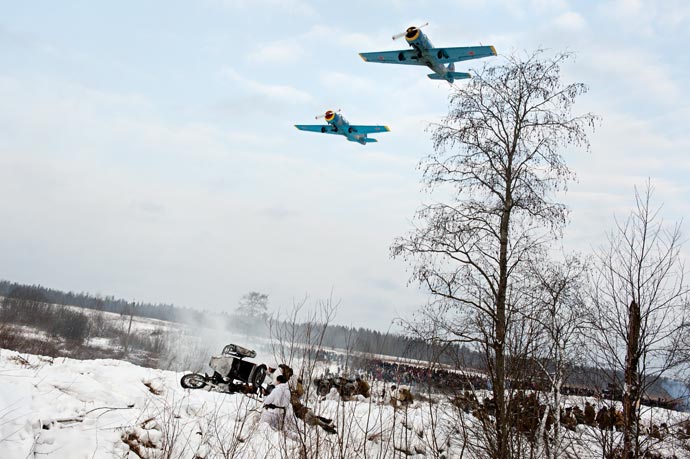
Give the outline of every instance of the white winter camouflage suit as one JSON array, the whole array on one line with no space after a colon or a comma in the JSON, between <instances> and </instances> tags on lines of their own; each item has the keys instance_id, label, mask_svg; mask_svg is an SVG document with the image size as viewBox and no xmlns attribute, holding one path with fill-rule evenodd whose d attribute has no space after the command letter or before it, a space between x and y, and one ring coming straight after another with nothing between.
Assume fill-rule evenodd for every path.
<instances>
[{"instance_id":1,"label":"white winter camouflage suit","mask_svg":"<svg viewBox=\"0 0 690 459\"><path fill-rule=\"evenodd\" d=\"M273 428L277 430L281 430L285 427L290 427L294 421L294 415L290 399L290 390L287 383L283 383L277 385L263 401L264 407L260 420L267 423ZM266 408L269 403L282 408Z\"/></svg>"}]
</instances>

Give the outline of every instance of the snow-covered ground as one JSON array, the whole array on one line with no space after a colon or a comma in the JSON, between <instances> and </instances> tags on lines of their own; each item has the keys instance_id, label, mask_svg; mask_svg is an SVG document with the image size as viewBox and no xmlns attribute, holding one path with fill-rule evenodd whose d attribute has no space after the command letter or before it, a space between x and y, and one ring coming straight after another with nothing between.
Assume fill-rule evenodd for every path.
<instances>
[{"instance_id":1,"label":"snow-covered ground","mask_svg":"<svg viewBox=\"0 0 690 459\"><path fill-rule=\"evenodd\" d=\"M138 367L127 362L112 360L75 360L66 358L52 359L0 349L0 456L4 459L34 457L63 458L145 458L291 457L300 436L323 445L319 447L338 449L339 437L301 425L302 432L295 433L289 438L271 429L267 424L258 422L263 403L258 398L238 394L228 395L200 390L192 391L182 389L179 384L181 373ZM370 403L348 402L349 408L345 412L337 399L320 402L318 414L339 419L364 433L367 429L359 424L361 419L372 418ZM386 411L393 415L392 407L381 412Z\"/></svg>"},{"instance_id":2,"label":"snow-covered ground","mask_svg":"<svg viewBox=\"0 0 690 459\"><path fill-rule=\"evenodd\" d=\"M75 360L67 358L51 359L0 349L0 459L36 457L73 459L120 458L276 458L309 457L386 457L426 458L439 457L442 452L448 458L472 457L463 447L462 432L470 432L480 421L471 414L463 415L441 399L435 403L417 402L407 409L396 409L375 399L343 402L337 398L320 401L313 395L306 403L320 415L333 419L338 429L338 434L330 435L320 429L302 424L288 435L272 430L267 424L259 422L262 404L258 398L238 394L228 395L200 390L191 391L180 388L179 381L182 373L145 368L118 360ZM596 429L578 425L578 431L570 433L573 449L581 457L601 457ZM673 425L687 418L686 414L654 409L647 412L646 417ZM681 442L673 440L659 445L658 451L682 457L689 457Z\"/></svg>"}]
</instances>

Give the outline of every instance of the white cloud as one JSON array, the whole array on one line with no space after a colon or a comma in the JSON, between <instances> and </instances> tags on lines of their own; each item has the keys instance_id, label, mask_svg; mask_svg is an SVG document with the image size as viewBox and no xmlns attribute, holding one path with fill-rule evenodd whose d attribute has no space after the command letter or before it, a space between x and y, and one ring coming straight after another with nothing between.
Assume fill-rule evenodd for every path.
<instances>
[{"instance_id":1,"label":"white cloud","mask_svg":"<svg viewBox=\"0 0 690 459\"><path fill-rule=\"evenodd\" d=\"M300 212L290 209L280 205L274 205L261 210L260 214L272 220L281 220L298 217L300 216Z\"/></svg>"},{"instance_id":2,"label":"white cloud","mask_svg":"<svg viewBox=\"0 0 690 459\"><path fill-rule=\"evenodd\" d=\"M522 19L537 14L540 16L544 14L550 14L555 11L560 11L567 8L567 2L564 0L499 0L500 6L507 12L514 17Z\"/></svg>"},{"instance_id":3,"label":"white cloud","mask_svg":"<svg viewBox=\"0 0 690 459\"><path fill-rule=\"evenodd\" d=\"M252 62L263 64L275 64L299 61L305 54L304 48L294 40L288 38L273 42L259 45L247 55L248 60Z\"/></svg>"},{"instance_id":4,"label":"white cloud","mask_svg":"<svg viewBox=\"0 0 690 459\"><path fill-rule=\"evenodd\" d=\"M397 31L390 31L390 35L380 32L367 34L359 32L354 32L333 26L320 25L313 26L308 30L299 36L299 39L307 42L311 42L315 40L326 43L333 44L355 50L367 51L384 46L390 42L390 36Z\"/></svg>"},{"instance_id":5,"label":"white cloud","mask_svg":"<svg viewBox=\"0 0 690 459\"><path fill-rule=\"evenodd\" d=\"M601 3L597 9L598 13L614 20L619 28L635 35L650 38L675 31L686 33L690 16L690 4L684 0L667 0L663 1L649 0L616 0L612 2Z\"/></svg>"},{"instance_id":6,"label":"white cloud","mask_svg":"<svg viewBox=\"0 0 690 459\"><path fill-rule=\"evenodd\" d=\"M586 28L587 24L583 16L577 13L572 11L568 11L558 16L555 20L556 25L560 28L568 30L580 31Z\"/></svg>"},{"instance_id":7,"label":"white cloud","mask_svg":"<svg viewBox=\"0 0 690 459\"><path fill-rule=\"evenodd\" d=\"M299 0L205 0L211 4L216 4L234 10L246 10L248 14L253 16L257 11L261 14L268 11L300 16L312 16L316 13L310 2Z\"/></svg>"},{"instance_id":8,"label":"white cloud","mask_svg":"<svg viewBox=\"0 0 690 459\"><path fill-rule=\"evenodd\" d=\"M540 11L554 11L563 10L568 8L568 0L528 0L529 8Z\"/></svg>"},{"instance_id":9,"label":"white cloud","mask_svg":"<svg viewBox=\"0 0 690 459\"><path fill-rule=\"evenodd\" d=\"M621 15L627 17L634 16L638 16L642 12L643 8L643 2L640 0L615 0L613 3L613 7L616 12Z\"/></svg>"},{"instance_id":10,"label":"white cloud","mask_svg":"<svg viewBox=\"0 0 690 459\"><path fill-rule=\"evenodd\" d=\"M595 77L608 79L608 84L615 93L611 94L614 98L624 96L675 105L683 93L682 89L671 75L667 67L667 63L659 55L637 49L599 47L599 49L593 49L580 53L578 62L588 66Z\"/></svg>"},{"instance_id":11,"label":"white cloud","mask_svg":"<svg viewBox=\"0 0 690 459\"><path fill-rule=\"evenodd\" d=\"M313 103L313 97L309 94L292 86L286 85L271 85L247 78L241 75L235 69L228 67L221 69L221 74L225 77L233 81L242 85L247 89L253 92L276 100L289 101L295 103Z\"/></svg>"},{"instance_id":12,"label":"white cloud","mask_svg":"<svg viewBox=\"0 0 690 459\"><path fill-rule=\"evenodd\" d=\"M322 70L319 75L320 84L329 89L352 93L363 92L367 93L376 89L377 83L370 79L362 76L330 70Z\"/></svg>"}]
</instances>

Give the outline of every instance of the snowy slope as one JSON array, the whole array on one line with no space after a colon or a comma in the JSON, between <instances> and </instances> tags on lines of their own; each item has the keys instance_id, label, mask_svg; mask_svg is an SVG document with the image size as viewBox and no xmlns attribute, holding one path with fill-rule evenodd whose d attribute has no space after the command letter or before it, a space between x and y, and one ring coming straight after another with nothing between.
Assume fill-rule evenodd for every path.
<instances>
[{"instance_id":1,"label":"snowy slope","mask_svg":"<svg viewBox=\"0 0 690 459\"><path fill-rule=\"evenodd\" d=\"M321 444L320 448L338 449L338 437L310 427L288 439L258 421L262 401L243 395L226 395L203 391L186 391L179 386L180 373L144 368L125 362L113 360L95 360L49 359L0 349L0 455L3 459L39 456L51 458L176 457L290 457L299 437ZM366 442L363 436L368 429L370 433L376 423L369 403L349 402L346 410L338 409L338 401L328 400L321 403L318 411L325 416L336 417L351 430L354 439L361 443L372 443L371 448L376 448L376 442ZM387 422L394 411L389 407L376 411L380 421Z\"/></svg>"},{"instance_id":2,"label":"snowy slope","mask_svg":"<svg viewBox=\"0 0 690 459\"><path fill-rule=\"evenodd\" d=\"M342 402L336 398L320 401L313 397L306 401L320 415L334 419L338 427L338 435L328 435L322 430L301 424L287 437L258 421L262 405L261 401L244 395L227 395L210 392L183 390L179 384L180 373L139 367L123 361L51 359L0 349L0 458L9 459L30 457L75 459L92 458L287 458L300 457L300 451L307 451L302 457L388 457L423 458L440 457L441 453L448 458L471 457L461 445L462 435L478 425L478 418L453 409L441 399L436 403L417 402L408 409L394 409L389 405L366 400ZM565 433L572 437L572 448L579 457L601 457L597 440L600 430L579 425L577 431ZM654 409L645 414L672 425L687 418L686 414ZM680 443L671 441L659 445L658 451L683 457L689 456ZM372 394L380 389L372 387Z\"/></svg>"},{"instance_id":3,"label":"snowy slope","mask_svg":"<svg viewBox=\"0 0 690 459\"><path fill-rule=\"evenodd\" d=\"M169 447L174 434L187 444L177 448L180 453L193 447L202 422L196 418L212 413L219 418L232 417L239 405L251 409L258 407L257 402L246 397L232 397L203 392L186 393L179 386L179 374L143 368L121 361L109 360L82 361L67 359L53 361L28 355L25 362L16 352L3 351L0 355L0 448L3 458L25 458L33 453L52 458L103 458L126 457L130 447L121 440L123 436L134 434L149 441L151 446L159 447L166 441Z\"/></svg>"}]
</instances>

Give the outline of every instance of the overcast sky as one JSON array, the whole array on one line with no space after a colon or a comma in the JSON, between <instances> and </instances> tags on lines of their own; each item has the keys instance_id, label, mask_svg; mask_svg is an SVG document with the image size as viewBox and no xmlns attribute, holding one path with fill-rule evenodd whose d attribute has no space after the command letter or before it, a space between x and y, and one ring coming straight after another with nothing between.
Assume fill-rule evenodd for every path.
<instances>
[{"instance_id":1,"label":"overcast sky","mask_svg":"<svg viewBox=\"0 0 690 459\"><path fill-rule=\"evenodd\" d=\"M407 265L388 256L392 239L407 232L419 204L434 199L422 192L416 162L431 151L427 124L441 119L448 109L449 84L426 79L427 68L365 64L356 53L407 48L406 42L389 38L411 25L431 22L425 31L436 46L495 45L499 54L540 47L577 52L578 58L564 69L564 80L587 82L591 91L576 104L575 111L598 113L603 122L591 137L592 152L563 151L578 178L563 199L573 212L563 245L585 251L602 243L614 215L623 216L633 203L633 188L651 177L666 220L681 220L687 213L690 170L689 7L688 1L604 1L510 0L331 2L277 0L123 1L4 1L0 4L0 278L55 288L214 310L233 310L244 293L254 290L269 294L271 309L284 308L307 295L313 301L333 295L341 304L336 323L387 330L393 318L410 316L427 298L414 286L408 286ZM340 138L296 131L294 123L314 123L314 116L338 107L353 124L388 124L392 132L378 135L379 143L362 146ZM466 71L477 63L458 64L456 71Z\"/></svg>"}]
</instances>

